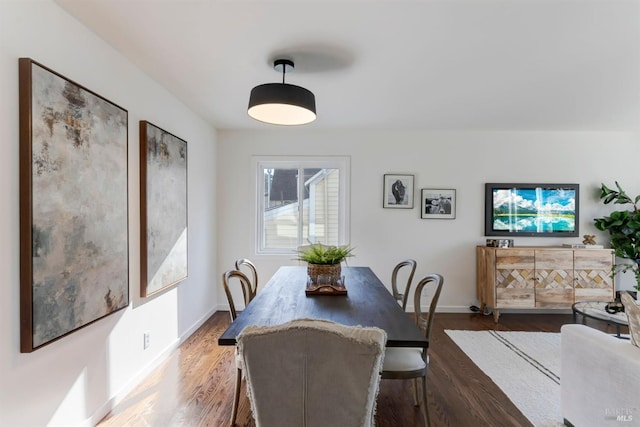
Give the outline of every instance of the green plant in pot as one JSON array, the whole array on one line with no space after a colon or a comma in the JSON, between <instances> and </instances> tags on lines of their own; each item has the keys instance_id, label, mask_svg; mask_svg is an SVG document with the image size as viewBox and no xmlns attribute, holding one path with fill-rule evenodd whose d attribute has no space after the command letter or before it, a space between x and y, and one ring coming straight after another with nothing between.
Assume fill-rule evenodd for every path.
<instances>
[{"instance_id":1,"label":"green plant in pot","mask_svg":"<svg viewBox=\"0 0 640 427\"><path fill-rule=\"evenodd\" d=\"M632 271L635 276L636 282L635 289L640 292L640 194L633 199L626 194L617 181L615 181L617 190L608 188L605 184L601 184L601 191L600 198L604 204L612 203L622 205L630 205L630 209L614 211L609 215L594 220L597 229L603 231L609 231L611 247L618 258L626 259L632 262L617 264L614 267L613 273L620 272Z\"/></svg>"},{"instance_id":2,"label":"green plant in pot","mask_svg":"<svg viewBox=\"0 0 640 427\"><path fill-rule=\"evenodd\" d=\"M308 274L311 280L315 283L319 283L319 276L325 277L329 284L335 284L341 276L341 263L349 257L353 256L353 248L347 245L341 246L335 246L319 244L314 244L301 248L298 252L298 257L297 259L308 263Z\"/></svg>"}]
</instances>

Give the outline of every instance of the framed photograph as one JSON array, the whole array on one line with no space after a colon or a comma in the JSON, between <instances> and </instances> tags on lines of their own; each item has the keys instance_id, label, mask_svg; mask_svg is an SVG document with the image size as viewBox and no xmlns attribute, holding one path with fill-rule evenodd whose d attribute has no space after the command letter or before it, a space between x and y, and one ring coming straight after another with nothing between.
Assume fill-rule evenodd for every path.
<instances>
[{"instance_id":1,"label":"framed photograph","mask_svg":"<svg viewBox=\"0 0 640 427\"><path fill-rule=\"evenodd\" d=\"M140 121L140 176L141 238L141 297L147 297L170 288L187 278L187 142L147 121Z\"/></svg>"},{"instance_id":2,"label":"framed photograph","mask_svg":"<svg viewBox=\"0 0 640 427\"><path fill-rule=\"evenodd\" d=\"M426 219L455 219L456 199L456 189L421 189L421 218Z\"/></svg>"},{"instance_id":3,"label":"framed photograph","mask_svg":"<svg viewBox=\"0 0 640 427\"><path fill-rule=\"evenodd\" d=\"M128 111L29 58L19 58L19 112L20 142L19 152L20 186L20 346L23 353L31 352L128 306L129 302L128 203Z\"/></svg>"},{"instance_id":4,"label":"framed photograph","mask_svg":"<svg viewBox=\"0 0 640 427\"><path fill-rule=\"evenodd\" d=\"M414 205L414 175L385 174L384 177L383 204L383 208L408 209L412 209Z\"/></svg>"}]
</instances>

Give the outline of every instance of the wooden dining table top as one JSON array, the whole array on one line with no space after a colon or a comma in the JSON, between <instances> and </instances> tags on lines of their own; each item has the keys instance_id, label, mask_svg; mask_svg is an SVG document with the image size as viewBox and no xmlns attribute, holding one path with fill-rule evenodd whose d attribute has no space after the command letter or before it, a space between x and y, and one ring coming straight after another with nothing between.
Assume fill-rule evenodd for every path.
<instances>
[{"instance_id":1,"label":"wooden dining table top","mask_svg":"<svg viewBox=\"0 0 640 427\"><path fill-rule=\"evenodd\" d=\"M306 295L307 271L306 266L282 266L272 277L218 339L218 345L235 345L237 337L246 326L266 326L282 324L295 319L307 318L312 319L323 319L350 326L374 326L385 330L387 334L387 347L428 347L428 340L416 325L412 317L406 313L393 297L391 293L369 267L342 267L342 273L347 291L347 295Z\"/></svg>"}]
</instances>

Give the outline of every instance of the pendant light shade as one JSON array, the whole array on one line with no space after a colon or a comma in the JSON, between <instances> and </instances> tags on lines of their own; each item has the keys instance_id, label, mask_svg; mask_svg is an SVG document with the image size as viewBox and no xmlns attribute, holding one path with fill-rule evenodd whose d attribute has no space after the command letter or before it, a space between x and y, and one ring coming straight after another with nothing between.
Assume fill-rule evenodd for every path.
<instances>
[{"instance_id":1,"label":"pendant light shade","mask_svg":"<svg viewBox=\"0 0 640 427\"><path fill-rule=\"evenodd\" d=\"M248 108L248 115L259 121L271 124L284 125L300 125L310 123L316 119L315 97L312 92L302 87L284 83L286 70L293 70L294 64L289 60L279 59L274 62L274 68L278 71L282 70L283 76L283 83L268 83L254 87L251 92Z\"/></svg>"}]
</instances>

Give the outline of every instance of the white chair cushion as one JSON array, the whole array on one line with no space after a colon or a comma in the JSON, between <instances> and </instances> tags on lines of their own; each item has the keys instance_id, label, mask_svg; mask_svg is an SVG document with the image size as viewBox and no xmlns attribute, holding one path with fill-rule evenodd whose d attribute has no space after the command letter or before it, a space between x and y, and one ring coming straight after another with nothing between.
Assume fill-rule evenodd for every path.
<instances>
[{"instance_id":1,"label":"white chair cushion","mask_svg":"<svg viewBox=\"0 0 640 427\"><path fill-rule=\"evenodd\" d=\"M422 357L422 348L410 348L389 347L385 351L383 366L383 371L412 371L426 368L425 362ZM427 357L427 364L428 362L428 355Z\"/></svg>"}]
</instances>

